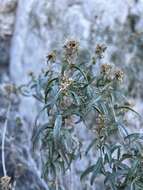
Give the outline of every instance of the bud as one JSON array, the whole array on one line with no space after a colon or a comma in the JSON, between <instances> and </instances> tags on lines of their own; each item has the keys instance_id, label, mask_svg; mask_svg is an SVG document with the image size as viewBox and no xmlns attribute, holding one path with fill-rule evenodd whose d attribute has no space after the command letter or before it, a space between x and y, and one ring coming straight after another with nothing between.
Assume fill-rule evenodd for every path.
<instances>
[{"instance_id":1,"label":"bud","mask_svg":"<svg viewBox=\"0 0 143 190\"><path fill-rule=\"evenodd\" d=\"M54 62L56 61L56 50L53 50L53 51L49 53L46 57L47 59L47 64L49 61Z\"/></svg>"}]
</instances>

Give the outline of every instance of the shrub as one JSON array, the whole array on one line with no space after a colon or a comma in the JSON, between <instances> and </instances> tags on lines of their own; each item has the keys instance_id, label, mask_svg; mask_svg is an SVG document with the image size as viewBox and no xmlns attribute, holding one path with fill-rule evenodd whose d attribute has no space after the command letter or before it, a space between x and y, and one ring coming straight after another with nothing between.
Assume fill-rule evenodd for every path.
<instances>
[{"instance_id":1,"label":"shrub","mask_svg":"<svg viewBox=\"0 0 143 190\"><path fill-rule=\"evenodd\" d=\"M127 111L132 111L137 114L132 108L124 95L122 87L123 76L123 72L112 65L102 63L102 59L107 46L101 45L97 45L95 52L92 54L88 52L89 58L88 62L80 62L79 56L81 52L78 42L71 40L66 43L62 52L58 53L55 51L51 52L47 57L47 64L45 69L41 71L39 76L35 77L33 73L30 73L31 78L29 83L20 87L20 92L25 96L33 95L43 106L38 115L35 121L35 126L33 132L33 148L40 139L41 145L40 151L41 150L43 157L43 175L51 188L56 188L55 180L56 180L60 172L65 173L70 167L73 161L82 156L86 156L91 149L96 152L96 162L89 166L81 175L81 181L89 174L91 185L96 182L96 178L103 175L105 189L119 190L120 189L143 189L143 180L142 176L143 172L142 167L142 144L143 136L138 133L129 134L125 115ZM84 153L81 153L82 142L80 142L75 133L76 125L81 122L93 133L94 138ZM88 115L93 114L94 121L90 127L88 124ZM40 118L43 113L47 114L44 122L39 122ZM53 68L53 64L59 64L60 69L56 72ZM100 71L95 71L95 64L100 64Z\"/></svg>"}]
</instances>

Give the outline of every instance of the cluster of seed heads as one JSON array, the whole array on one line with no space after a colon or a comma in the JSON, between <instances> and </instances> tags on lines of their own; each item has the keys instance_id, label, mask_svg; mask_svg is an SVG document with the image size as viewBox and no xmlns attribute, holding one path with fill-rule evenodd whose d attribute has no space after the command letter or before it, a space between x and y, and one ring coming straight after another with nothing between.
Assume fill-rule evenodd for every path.
<instances>
[{"instance_id":1,"label":"cluster of seed heads","mask_svg":"<svg viewBox=\"0 0 143 190\"><path fill-rule=\"evenodd\" d=\"M109 73L112 67L110 64L102 64L101 67L101 73L105 74Z\"/></svg>"},{"instance_id":2,"label":"cluster of seed heads","mask_svg":"<svg viewBox=\"0 0 143 190\"><path fill-rule=\"evenodd\" d=\"M102 64L101 67L101 73L105 76L110 77L112 79L116 79L118 81L122 81L124 76L124 74L122 70L120 69L116 69L113 73L113 69L112 65L108 64Z\"/></svg>"}]
</instances>

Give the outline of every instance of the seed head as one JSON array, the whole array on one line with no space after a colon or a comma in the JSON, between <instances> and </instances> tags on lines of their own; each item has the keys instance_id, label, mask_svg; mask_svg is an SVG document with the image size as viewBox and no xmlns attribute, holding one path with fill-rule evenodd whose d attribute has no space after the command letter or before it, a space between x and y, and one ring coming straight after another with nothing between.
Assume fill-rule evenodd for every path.
<instances>
[{"instance_id":1,"label":"seed head","mask_svg":"<svg viewBox=\"0 0 143 190\"><path fill-rule=\"evenodd\" d=\"M119 81L122 81L123 79L124 74L122 70L119 70L115 71L115 72L114 76L115 74L115 79Z\"/></svg>"},{"instance_id":2,"label":"seed head","mask_svg":"<svg viewBox=\"0 0 143 190\"><path fill-rule=\"evenodd\" d=\"M47 64L49 61L54 62L56 61L56 51L54 49L53 51L49 53L46 57L47 59Z\"/></svg>"},{"instance_id":3,"label":"seed head","mask_svg":"<svg viewBox=\"0 0 143 190\"><path fill-rule=\"evenodd\" d=\"M66 56L70 56L69 57L76 54L78 52L79 44L76 40L71 40L67 42L64 46L65 52L66 52Z\"/></svg>"},{"instance_id":4,"label":"seed head","mask_svg":"<svg viewBox=\"0 0 143 190\"><path fill-rule=\"evenodd\" d=\"M106 74L111 70L112 66L108 64L102 64L101 67L101 73Z\"/></svg>"}]
</instances>

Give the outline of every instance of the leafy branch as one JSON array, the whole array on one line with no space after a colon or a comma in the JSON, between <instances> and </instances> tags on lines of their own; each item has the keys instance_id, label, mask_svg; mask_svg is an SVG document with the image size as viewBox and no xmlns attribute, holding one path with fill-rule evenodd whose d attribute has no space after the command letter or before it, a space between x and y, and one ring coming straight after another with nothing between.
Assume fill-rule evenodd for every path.
<instances>
[{"instance_id":1,"label":"leafy branch","mask_svg":"<svg viewBox=\"0 0 143 190\"><path fill-rule=\"evenodd\" d=\"M42 105L42 110L40 110L35 121L35 125L32 139L34 144L41 140L41 149L43 157L43 175L48 182L52 178L56 182L59 173L65 173L70 167L72 162L81 156L81 151L82 144L75 133L75 128L78 122L82 122L88 129L92 131L95 137L85 152L86 156L92 148L97 154L97 159L96 163L88 167L81 175L81 180L85 179L87 175L91 174L91 185L93 185L97 177L101 175L104 176L105 189L129 189L129 185L135 186L143 186L142 178L136 176L138 172L142 174L140 167L142 163L141 158L141 144L137 141L141 138L134 134L128 134L127 128L125 122L125 113L129 110L137 114L137 112L130 107L126 105L126 99L124 98L121 86L123 79L123 73L121 70L110 64L101 64L99 73L95 74L94 70L95 60L102 60L104 53L107 48L103 45L97 45L94 55L90 54L90 59L88 64L81 64L78 58L79 52L80 50L79 43L73 40L74 41L69 41L64 45L64 49L59 57L60 63L60 70L57 72L52 69L52 64L56 64L56 60L58 57L55 50L47 56L47 62L48 66L41 73L37 78L31 73L31 79L28 84L19 87L19 91L24 95L28 96L32 96L38 100ZM89 126L88 116L93 114L94 122ZM40 121L41 116L44 112L46 114L46 118L44 122ZM50 186L55 189L60 188L60 184L56 185L54 183ZM131 147L132 138L135 138L134 151ZM127 159L129 164L123 163ZM117 136L117 143L115 138L112 137Z\"/></svg>"}]
</instances>

